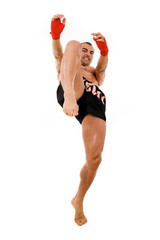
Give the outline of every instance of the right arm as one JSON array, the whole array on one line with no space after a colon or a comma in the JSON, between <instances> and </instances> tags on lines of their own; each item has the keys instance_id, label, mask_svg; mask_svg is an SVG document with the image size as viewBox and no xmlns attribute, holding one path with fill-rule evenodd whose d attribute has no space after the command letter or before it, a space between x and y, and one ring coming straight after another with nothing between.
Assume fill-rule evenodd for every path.
<instances>
[{"instance_id":1,"label":"right arm","mask_svg":"<svg viewBox=\"0 0 160 240\"><path fill-rule=\"evenodd\" d=\"M62 61L63 53L62 46L59 39L58 40L54 40L53 38L52 42L53 54L55 58L56 62L56 69L58 73L59 76L60 71L61 59Z\"/></svg>"},{"instance_id":2,"label":"right arm","mask_svg":"<svg viewBox=\"0 0 160 240\"><path fill-rule=\"evenodd\" d=\"M56 68L59 75L60 72L60 66L63 55L62 44L61 46L60 39L60 35L63 30L64 29L66 20L62 14L56 14L58 15L54 15L51 22L51 28L52 42L53 54L55 58L56 62ZM61 19L63 19L62 22L61 24Z\"/></svg>"}]
</instances>

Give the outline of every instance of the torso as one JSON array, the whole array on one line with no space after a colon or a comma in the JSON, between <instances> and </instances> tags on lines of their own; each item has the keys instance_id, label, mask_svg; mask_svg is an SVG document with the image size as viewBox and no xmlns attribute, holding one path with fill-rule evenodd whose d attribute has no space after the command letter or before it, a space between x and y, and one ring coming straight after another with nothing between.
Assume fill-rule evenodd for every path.
<instances>
[{"instance_id":1,"label":"torso","mask_svg":"<svg viewBox=\"0 0 160 240\"><path fill-rule=\"evenodd\" d=\"M82 66L82 76L83 76L89 81L93 83L98 86L98 83L95 76L95 71L94 67L88 66Z\"/></svg>"},{"instance_id":2,"label":"torso","mask_svg":"<svg viewBox=\"0 0 160 240\"><path fill-rule=\"evenodd\" d=\"M95 76L95 71L94 67L88 66L82 66L82 76L84 77L89 81L93 83L98 86L98 82ZM60 66L58 70L58 78L59 82L61 81Z\"/></svg>"}]
</instances>

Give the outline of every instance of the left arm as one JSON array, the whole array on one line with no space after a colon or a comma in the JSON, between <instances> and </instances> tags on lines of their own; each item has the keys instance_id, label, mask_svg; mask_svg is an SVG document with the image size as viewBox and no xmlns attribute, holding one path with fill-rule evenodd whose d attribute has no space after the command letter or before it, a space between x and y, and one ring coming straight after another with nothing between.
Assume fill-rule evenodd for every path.
<instances>
[{"instance_id":1,"label":"left arm","mask_svg":"<svg viewBox=\"0 0 160 240\"><path fill-rule=\"evenodd\" d=\"M93 37L93 40L96 42L98 49L99 47L100 53L101 54L96 67L95 70L96 80L97 78L98 84L99 86L102 85L103 81L104 82L106 67L107 69L108 59L108 50L109 52L105 37L100 33L99 32L97 33L92 33Z\"/></svg>"},{"instance_id":2,"label":"left arm","mask_svg":"<svg viewBox=\"0 0 160 240\"><path fill-rule=\"evenodd\" d=\"M97 65L95 69L95 75L99 86L103 84L105 76L105 72L107 67L108 61L108 54L107 56L103 56L101 55L98 61Z\"/></svg>"}]
</instances>

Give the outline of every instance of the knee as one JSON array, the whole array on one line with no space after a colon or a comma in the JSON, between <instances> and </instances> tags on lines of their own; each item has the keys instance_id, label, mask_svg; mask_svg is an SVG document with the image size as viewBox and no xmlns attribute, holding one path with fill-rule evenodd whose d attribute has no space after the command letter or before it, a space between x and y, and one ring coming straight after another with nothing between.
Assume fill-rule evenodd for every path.
<instances>
[{"instance_id":1,"label":"knee","mask_svg":"<svg viewBox=\"0 0 160 240\"><path fill-rule=\"evenodd\" d=\"M75 40L72 40L68 42L66 48L69 48L71 50L76 49L80 51L81 47L81 46L80 42Z\"/></svg>"},{"instance_id":2,"label":"knee","mask_svg":"<svg viewBox=\"0 0 160 240\"><path fill-rule=\"evenodd\" d=\"M102 160L101 154L97 154L99 155L92 156L87 159L87 165L90 170L96 171L98 168Z\"/></svg>"}]
</instances>

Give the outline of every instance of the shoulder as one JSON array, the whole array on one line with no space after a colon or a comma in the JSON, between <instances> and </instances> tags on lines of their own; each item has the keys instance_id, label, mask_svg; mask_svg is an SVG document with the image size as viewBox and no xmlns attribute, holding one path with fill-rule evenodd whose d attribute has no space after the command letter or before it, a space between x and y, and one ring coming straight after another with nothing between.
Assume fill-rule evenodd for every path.
<instances>
[{"instance_id":1,"label":"shoulder","mask_svg":"<svg viewBox=\"0 0 160 240\"><path fill-rule=\"evenodd\" d=\"M91 66L85 66L85 70L89 72L94 74L95 72L95 68Z\"/></svg>"}]
</instances>

